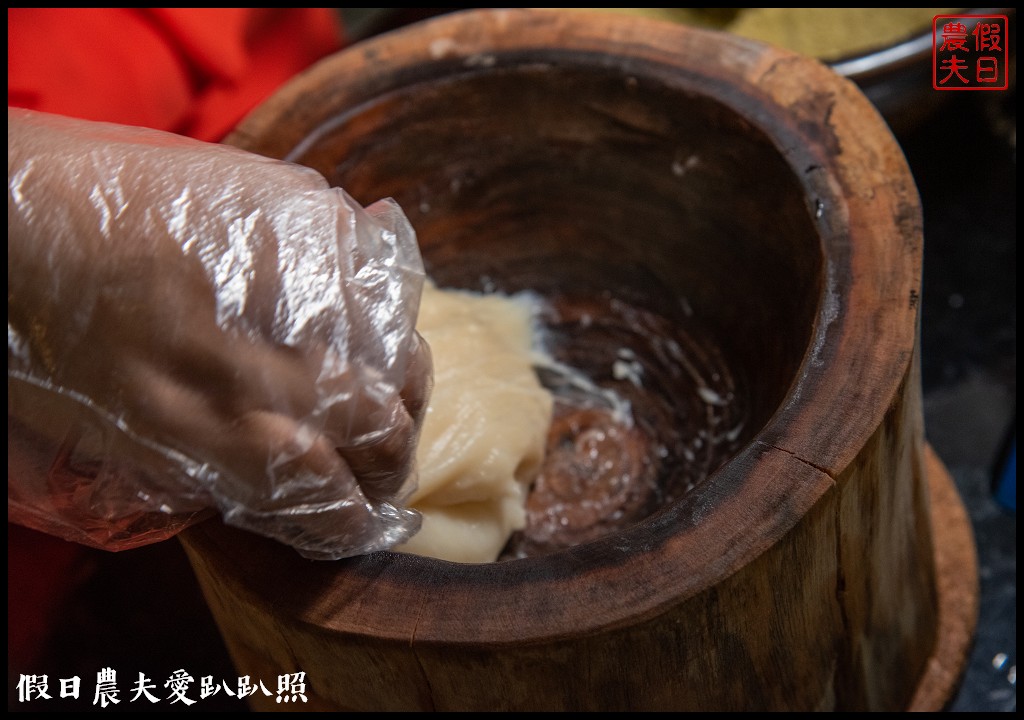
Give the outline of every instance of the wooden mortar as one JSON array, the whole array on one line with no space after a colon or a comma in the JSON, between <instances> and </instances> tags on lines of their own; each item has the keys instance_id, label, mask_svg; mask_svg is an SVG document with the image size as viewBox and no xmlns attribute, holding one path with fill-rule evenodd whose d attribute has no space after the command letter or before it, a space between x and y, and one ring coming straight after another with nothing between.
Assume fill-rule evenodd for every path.
<instances>
[{"instance_id":1,"label":"wooden mortar","mask_svg":"<svg viewBox=\"0 0 1024 720\"><path fill-rule=\"evenodd\" d=\"M181 536L239 672L270 682L280 673L306 672L308 704L295 709L398 710L888 710L940 706L959 672L973 625L971 581L951 645L943 645L943 597L934 559L943 555L930 521L929 482L949 485L937 460L926 470L917 350L922 234L918 196L902 153L882 120L856 88L815 61L734 37L618 16L510 10L458 13L356 45L298 77L244 121L228 141L252 151L309 165L365 203L391 195L404 207L417 231L429 272L443 285L537 290L551 297L623 297L678 324L721 357L742 403L744 426L733 453L716 461L716 470L647 518L602 538L545 556L469 566L388 552L332 563L307 561L277 543L210 521ZM973 563L973 545L954 491L952 502L964 563ZM684 406L695 389L682 382L673 389ZM261 695L253 707L288 709ZM924 690L938 663L945 679Z\"/></svg>"}]
</instances>

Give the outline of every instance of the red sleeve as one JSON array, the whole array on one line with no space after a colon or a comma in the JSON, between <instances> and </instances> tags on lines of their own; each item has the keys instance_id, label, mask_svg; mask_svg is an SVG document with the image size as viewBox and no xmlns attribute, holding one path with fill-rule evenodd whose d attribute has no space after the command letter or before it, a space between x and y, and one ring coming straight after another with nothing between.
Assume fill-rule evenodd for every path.
<instances>
[{"instance_id":1,"label":"red sleeve","mask_svg":"<svg viewBox=\"0 0 1024 720\"><path fill-rule=\"evenodd\" d=\"M13 105L84 118L152 127L210 140L219 140L249 111L292 76L341 47L341 28L334 10L323 8L178 8L156 9L114 8L60 9L8 8L8 103Z\"/></svg>"}]
</instances>

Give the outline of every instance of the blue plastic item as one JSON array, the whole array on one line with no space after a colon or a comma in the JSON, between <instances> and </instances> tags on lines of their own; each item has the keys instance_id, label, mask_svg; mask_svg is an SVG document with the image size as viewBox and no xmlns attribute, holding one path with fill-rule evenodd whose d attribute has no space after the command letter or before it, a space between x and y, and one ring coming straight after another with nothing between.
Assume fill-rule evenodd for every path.
<instances>
[{"instance_id":1,"label":"blue plastic item","mask_svg":"<svg viewBox=\"0 0 1024 720\"><path fill-rule=\"evenodd\" d=\"M1015 513L1016 507L1016 441L1014 440L1009 453L1002 467L997 483L995 494L995 499L999 504Z\"/></svg>"}]
</instances>

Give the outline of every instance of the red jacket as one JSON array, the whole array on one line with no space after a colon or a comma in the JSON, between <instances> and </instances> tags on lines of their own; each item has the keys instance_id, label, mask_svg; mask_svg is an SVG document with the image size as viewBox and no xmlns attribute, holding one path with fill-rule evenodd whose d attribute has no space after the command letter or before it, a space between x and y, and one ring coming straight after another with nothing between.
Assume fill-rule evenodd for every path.
<instances>
[{"instance_id":1,"label":"red jacket","mask_svg":"<svg viewBox=\"0 0 1024 720\"><path fill-rule=\"evenodd\" d=\"M83 118L151 127L212 141L220 139L247 113L285 81L341 46L341 28L335 11L323 8L278 9L272 8L179 8L157 9L115 8L60 9L8 8L8 101L11 105Z\"/></svg>"}]
</instances>

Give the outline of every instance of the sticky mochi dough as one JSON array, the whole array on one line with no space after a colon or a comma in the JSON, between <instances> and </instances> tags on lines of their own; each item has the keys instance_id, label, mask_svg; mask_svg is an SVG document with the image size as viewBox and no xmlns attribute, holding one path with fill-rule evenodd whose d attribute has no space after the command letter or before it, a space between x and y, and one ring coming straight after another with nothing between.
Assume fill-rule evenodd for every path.
<instances>
[{"instance_id":1,"label":"sticky mochi dough","mask_svg":"<svg viewBox=\"0 0 1024 720\"><path fill-rule=\"evenodd\" d=\"M417 455L419 486L409 503L423 515L422 531L394 550L462 562L494 562L514 531L525 527L525 497L541 466L553 408L553 396L538 382L532 366L533 351L532 312L529 299L439 289L428 282L423 294L417 328L432 348L435 384L425 417Z\"/></svg>"}]
</instances>

